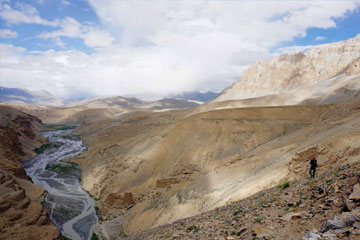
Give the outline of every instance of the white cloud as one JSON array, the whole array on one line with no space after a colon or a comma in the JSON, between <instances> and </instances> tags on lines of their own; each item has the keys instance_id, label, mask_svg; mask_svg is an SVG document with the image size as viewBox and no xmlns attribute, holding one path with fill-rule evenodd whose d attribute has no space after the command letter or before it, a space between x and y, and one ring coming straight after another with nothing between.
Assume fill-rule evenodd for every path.
<instances>
[{"instance_id":1,"label":"white cloud","mask_svg":"<svg viewBox=\"0 0 360 240\"><path fill-rule=\"evenodd\" d=\"M348 1L283 1L279 2L226 1L207 1L201 0L170 1L166 0L148 1L89 0L104 25L108 26L110 33L91 24L82 24L71 18L67 18L59 22L59 30L43 33L38 37L55 39L62 37L82 38L89 47L100 47L96 53L87 55L79 51L48 51L36 56L30 56L14 50L11 46L2 46L12 53L11 62L4 60L2 78L6 85L45 89L58 95L71 97L84 92L95 95L112 95L163 96L170 92L194 90L220 90L239 79L243 70L257 58L267 59L270 57L269 50L285 41L291 41L296 37L305 36L307 29L311 27L324 28L336 27L335 18L341 17L357 7L357 3Z\"/></svg>"},{"instance_id":2,"label":"white cloud","mask_svg":"<svg viewBox=\"0 0 360 240\"><path fill-rule=\"evenodd\" d=\"M12 31L8 29L0 29L0 38L17 38L18 35L17 32Z\"/></svg>"},{"instance_id":3,"label":"white cloud","mask_svg":"<svg viewBox=\"0 0 360 240\"><path fill-rule=\"evenodd\" d=\"M322 36L317 36L315 39L315 41L320 41L326 39L326 37Z\"/></svg>"},{"instance_id":4,"label":"white cloud","mask_svg":"<svg viewBox=\"0 0 360 240\"><path fill-rule=\"evenodd\" d=\"M6 4L2 4L0 1L0 17L4 19L7 23L12 24L18 24L25 23L29 24L32 23L51 26L57 26L58 24L58 20L50 21L47 20L40 17L38 13L37 9L28 4L24 3L17 3L16 5L17 9L13 9L10 5Z\"/></svg>"},{"instance_id":5,"label":"white cloud","mask_svg":"<svg viewBox=\"0 0 360 240\"><path fill-rule=\"evenodd\" d=\"M36 37L48 39L49 38L54 38L62 36L74 38L78 37L81 35L81 31L82 25L76 20L70 17L66 17L60 21L59 26L60 28L61 29L50 32L44 32Z\"/></svg>"},{"instance_id":6,"label":"white cloud","mask_svg":"<svg viewBox=\"0 0 360 240\"><path fill-rule=\"evenodd\" d=\"M113 43L114 38L106 31L94 28L91 28L83 34L82 37L84 39L85 43L88 47L96 48L97 47L105 47L111 45L112 41Z\"/></svg>"},{"instance_id":7,"label":"white cloud","mask_svg":"<svg viewBox=\"0 0 360 240\"><path fill-rule=\"evenodd\" d=\"M294 46L289 46L281 48L275 49L277 50L273 53L275 57L285 53L292 52L304 52L308 50L315 45L304 45L306 46L292 45Z\"/></svg>"},{"instance_id":8,"label":"white cloud","mask_svg":"<svg viewBox=\"0 0 360 240\"><path fill-rule=\"evenodd\" d=\"M79 38L83 39L86 45L92 48L109 46L114 39L107 31L99 29L98 28L88 24L82 24L73 18L67 17L60 21L59 28L61 29L50 32L45 32L36 36L39 38L49 39L50 38L54 38L56 39L60 37Z\"/></svg>"},{"instance_id":9,"label":"white cloud","mask_svg":"<svg viewBox=\"0 0 360 240\"><path fill-rule=\"evenodd\" d=\"M60 47L65 47L66 45L66 43L61 40L60 37L56 37L58 38L55 38L55 44Z\"/></svg>"},{"instance_id":10,"label":"white cloud","mask_svg":"<svg viewBox=\"0 0 360 240\"><path fill-rule=\"evenodd\" d=\"M70 5L71 3L67 0L61 0L61 3L65 5Z\"/></svg>"}]
</instances>

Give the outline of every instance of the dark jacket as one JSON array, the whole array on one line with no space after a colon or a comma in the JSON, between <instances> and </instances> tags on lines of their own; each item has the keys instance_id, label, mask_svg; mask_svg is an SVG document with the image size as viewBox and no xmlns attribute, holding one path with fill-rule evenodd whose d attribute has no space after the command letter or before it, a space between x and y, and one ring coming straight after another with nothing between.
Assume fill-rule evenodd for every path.
<instances>
[{"instance_id":1,"label":"dark jacket","mask_svg":"<svg viewBox=\"0 0 360 240\"><path fill-rule=\"evenodd\" d=\"M310 162L311 168L316 168L317 166L317 160L316 159L312 159Z\"/></svg>"}]
</instances>

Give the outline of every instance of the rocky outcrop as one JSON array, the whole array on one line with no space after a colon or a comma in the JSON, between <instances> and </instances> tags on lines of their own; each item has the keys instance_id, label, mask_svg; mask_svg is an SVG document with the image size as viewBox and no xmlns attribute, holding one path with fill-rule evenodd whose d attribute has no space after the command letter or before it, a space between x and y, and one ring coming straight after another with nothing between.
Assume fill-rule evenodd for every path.
<instances>
[{"instance_id":1,"label":"rocky outcrop","mask_svg":"<svg viewBox=\"0 0 360 240\"><path fill-rule=\"evenodd\" d=\"M347 68L354 60L360 57L360 34L354 38L344 41L311 47L308 51L297 53L286 53L274 58L270 61L257 61L246 70L243 74L240 81L236 82L230 87L224 90L214 101L221 101L239 99L254 98L279 93L285 90L289 90L294 89L315 83L332 77L346 70L346 74L350 75L360 71L358 61L353 63L349 68Z\"/></svg>"},{"instance_id":2,"label":"rocky outcrop","mask_svg":"<svg viewBox=\"0 0 360 240\"><path fill-rule=\"evenodd\" d=\"M0 224L1 228L0 237L2 239L57 239L59 236L59 232L48 217L44 208L38 202L40 197L43 192L41 189L38 189L38 199L30 199L27 195L26 190L17 183L16 177L1 170L0 171ZM28 188L27 190L33 191ZM30 183L29 185L26 187L30 187Z\"/></svg>"},{"instance_id":3,"label":"rocky outcrop","mask_svg":"<svg viewBox=\"0 0 360 240\"><path fill-rule=\"evenodd\" d=\"M355 60L347 67L347 68L345 72L347 76L351 75L355 75L360 74L360 58L359 58Z\"/></svg>"},{"instance_id":4,"label":"rocky outcrop","mask_svg":"<svg viewBox=\"0 0 360 240\"><path fill-rule=\"evenodd\" d=\"M0 106L0 139L1 137L0 146L0 168L12 173L16 176L22 178L26 178L26 174L22 165L22 161L36 154L31 150L48 141L41 135L36 133L41 127L41 121L37 118L8 107Z\"/></svg>"},{"instance_id":5,"label":"rocky outcrop","mask_svg":"<svg viewBox=\"0 0 360 240\"><path fill-rule=\"evenodd\" d=\"M41 121L34 117L11 108L0 106L0 198L0 239L6 239L10 240L19 239L59 239L59 233L57 229L48 217L45 210L40 203L44 196L44 189L35 185L28 180L24 169L22 165L22 161L34 155L33 149L48 141L37 132L42 126Z\"/></svg>"}]
</instances>

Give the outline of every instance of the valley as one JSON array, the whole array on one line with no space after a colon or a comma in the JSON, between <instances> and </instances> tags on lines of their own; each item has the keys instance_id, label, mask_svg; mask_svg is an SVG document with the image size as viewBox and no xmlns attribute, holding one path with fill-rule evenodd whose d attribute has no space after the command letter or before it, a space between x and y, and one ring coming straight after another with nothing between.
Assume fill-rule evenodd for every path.
<instances>
[{"instance_id":1,"label":"valley","mask_svg":"<svg viewBox=\"0 0 360 240\"><path fill-rule=\"evenodd\" d=\"M245 71L241 80L225 90L214 99L206 103L193 100L167 98L154 101L148 101L120 96L88 99L64 105L36 105L18 100L2 102L0 106L1 116L2 152L0 164L2 177L0 191L7 195L0 199L1 223L0 236L5 239L26 239L24 224L28 215L20 213L21 209L31 210L34 203L38 219L26 222L31 236L39 233L32 225L41 226L41 239L59 239L60 235L40 204L44 196L44 187L48 192L47 199L54 194L40 178L52 179L44 165L33 162L38 158L51 160L51 153L35 156L35 151L39 153L42 145L50 141L44 137L57 138L56 133L38 134L42 130L51 130L45 125L58 123L78 126L72 132L74 139L61 138L67 147L62 152L71 152L60 157L68 167L78 164L82 170L71 177L67 177L64 181L75 181L76 176L81 177L81 186L89 195L83 191L68 193L82 199L87 204L75 203L97 209L98 217L92 209L77 218L91 216L78 223L91 232L98 218L94 231L98 239L188 239L195 236L199 239L313 239L304 236L318 235L321 240L332 234L334 240L339 233L343 237L358 237L359 208L358 199L349 197L358 190L352 187L359 183L360 141L360 73L359 69L360 35L345 41L313 47L303 53L286 53L267 61L256 62ZM350 214L355 218L343 232L334 232L335 228L323 229L323 223L339 215L344 218ZM308 180L309 158L316 156L319 167L318 177L314 180ZM69 209L72 204L70 200L63 200L61 204L50 204L58 216L61 209ZM60 188L54 192L80 187L79 183L69 186L60 180ZM76 224L64 225L65 221L57 224L61 233L66 226L72 233ZM39 187L27 180L25 169L34 181ZM69 237L78 238L78 234L64 234ZM52 166L55 173L62 166ZM89 239L90 235L85 235L81 239ZM88 147L87 152L80 140ZM202 95L195 94L200 100Z\"/></svg>"}]
</instances>

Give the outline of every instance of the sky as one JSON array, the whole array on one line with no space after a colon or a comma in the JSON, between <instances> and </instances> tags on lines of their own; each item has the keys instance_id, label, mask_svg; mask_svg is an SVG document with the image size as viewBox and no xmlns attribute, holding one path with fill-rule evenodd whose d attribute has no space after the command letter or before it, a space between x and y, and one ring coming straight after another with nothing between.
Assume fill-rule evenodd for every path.
<instances>
[{"instance_id":1,"label":"sky","mask_svg":"<svg viewBox=\"0 0 360 240\"><path fill-rule=\"evenodd\" d=\"M6 87L18 87L33 90L46 90L57 96L70 99L100 96L132 96L147 99L155 99L186 91L220 91L241 79L242 72L256 60L268 60L281 53L289 51L302 51L310 46L344 40L355 36L360 33L360 1L290 1L194 0L29 0L0 0L0 85Z\"/></svg>"}]
</instances>

